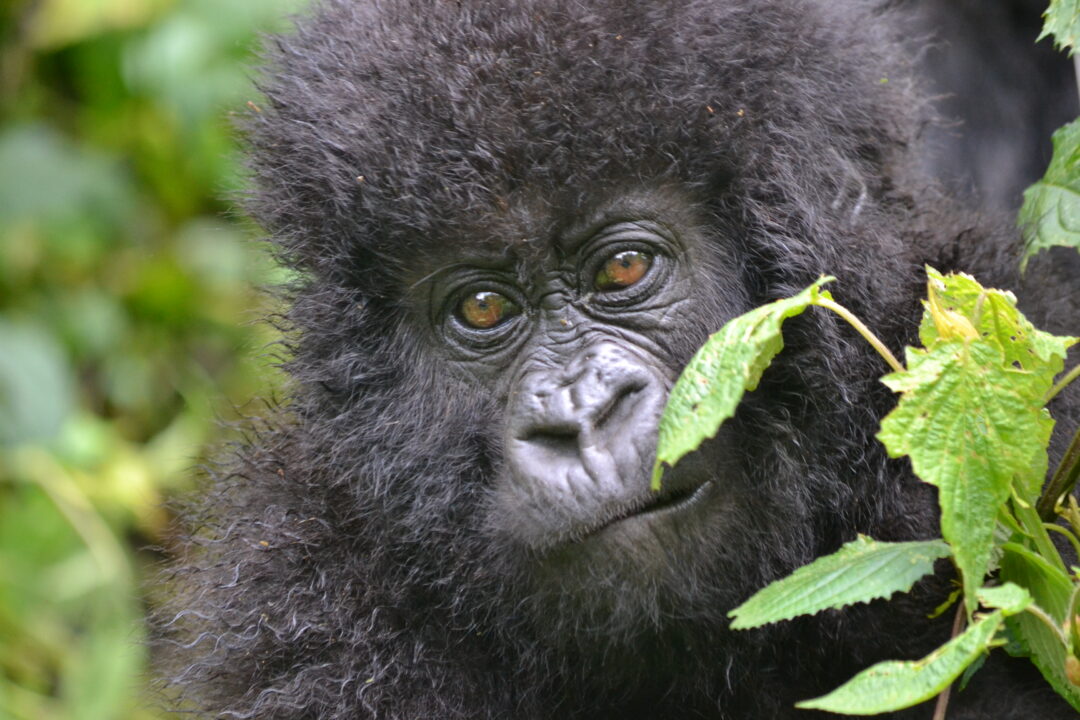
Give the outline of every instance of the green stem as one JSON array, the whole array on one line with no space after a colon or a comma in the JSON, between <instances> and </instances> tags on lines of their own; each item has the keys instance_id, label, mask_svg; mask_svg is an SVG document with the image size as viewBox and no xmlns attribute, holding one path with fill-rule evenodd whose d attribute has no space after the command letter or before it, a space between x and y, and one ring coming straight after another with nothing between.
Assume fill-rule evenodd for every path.
<instances>
[{"instance_id":1,"label":"green stem","mask_svg":"<svg viewBox=\"0 0 1080 720\"><path fill-rule=\"evenodd\" d=\"M1077 623L1077 614L1080 610L1077 605L1080 604L1080 585L1074 584L1072 593L1067 606L1067 612L1065 621L1070 629L1069 636L1071 643L1069 646L1069 652L1075 655L1080 649L1080 628Z\"/></svg>"},{"instance_id":2,"label":"green stem","mask_svg":"<svg viewBox=\"0 0 1080 720\"><path fill-rule=\"evenodd\" d=\"M1080 377L1080 363L1071 369L1060 381L1053 386L1044 399L1044 404L1048 403L1068 385L1073 381Z\"/></svg>"},{"instance_id":3,"label":"green stem","mask_svg":"<svg viewBox=\"0 0 1080 720\"><path fill-rule=\"evenodd\" d=\"M1073 532L1052 522L1044 522L1044 528L1049 531L1053 531L1065 536L1072 546L1077 557L1080 558L1080 541Z\"/></svg>"},{"instance_id":4,"label":"green stem","mask_svg":"<svg viewBox=\"0 0 1080 720\"><path fill-rule=\"evenodd\" d=\"M1025 608L1024 612L1027 612L1037 618L1052 631L1062 644L1064 648L1069 648L1069 642L1063 630L1052 617L1036 605L1032 604Z\"/></svg>"},{"instance_id":5,"label":"green stem","mask_svg":"<svg viewBox=\"0 0 1080 720\"><path fill-rule=\"evenodd\" d=\"M1012 501L1014 515L1018 520L1034 544L1034 550L1064 574L1069 574L1065 564L1046 530L1046 525L1034 507L1019 498L1014 487Z\"/></svg>"},{"instance_id":6,"label":"green stem","mask_svg":"<svg viewBox=\"0 0 1080 720\"><path fill-rule=\"evenodd\" d=\"M885 360L895 372L903 372L905 368L878 337L852 313L844 307L828 298L819 296L814 300L813 304L830 310L837 314L858 331Z\"/></svg>"},{"instance_id":7,"label":"green stem","mask_svg":"<svg viewBox=\"0 0 1080 720\"><path fill-rule=\"evenodd\" d=\"M1074 435L1051 479L1038 501L1037 506L1039 515L1043 520L1048 522L1054 520L1056 512L1055 508L1059 499L1072 491L1080 477L1080 429Z\"/></svg>"}]
</instances>

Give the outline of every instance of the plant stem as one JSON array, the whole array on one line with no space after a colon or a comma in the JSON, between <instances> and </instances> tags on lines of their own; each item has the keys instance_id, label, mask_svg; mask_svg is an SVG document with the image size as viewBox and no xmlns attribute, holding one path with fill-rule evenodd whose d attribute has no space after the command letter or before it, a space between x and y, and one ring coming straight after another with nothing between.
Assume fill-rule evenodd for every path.
<instances>
[{"instance_id":1,"label":"plant stem","mask_svg":"<svg viewBox=\"0 0 1080 720\"><path fill-rule=\"evenodd\" d=\"M1020 523L1025 532L1034 544L1034 550L1064 574L1068 574L1068 570L1060 554L1050 538L1046 529L1047 523L1041 519L1036 508L1019 497L1015 488L1012 492L1012 501L1013 515Z\"/></svg>"},{"instance_id":2,"label":"plant stem","mask_svg":"<svg viewBox=\"0 0 1080 720\"><path fill-rule=\"evenodd\" d=\"M1077 605L1080 604L1080 585L1074 584L1072 593L1067 606L1066 624L1070 628L1069 633L1069 640L1068 651L1075 655L1080 648L1080 627L1077 626L1077 614L1080 610Z\"/></svg>"},{"instance_id":3,"label":"plant stem","mask_svg":"<svg viewBox=\"0 0 1080 720\"><path fill-rule=\"evenodd\" d=\"M1062 644L1063 648L1069 648L1069 643L1068 639L1065 635L1063 630L1052 617L1036 605L1032 604L1027 607L1024 611L1029 613L1040 620L1046 627L1050 629Z\"/></svg>"},{"instance_id":4,"label":"plant stem","mask_svg":"<svg viewBox=\"0 0 1080 720\"><path fill-rule=\"evenodd\" d=\"M1055 508L1059 499L1064 495L1072 491L1080 477L1080 429L1072 439L1050 481L1037 503L1037 509L1040 517L1047 522L1053 521L1055 517Z\"/></svg>"},{"instance_id":5,"label":"plant stem","mask_svg":"<svg viewBox=\"0 0 1080 720\"><path fill-rule=\"evenodd\" d=\"M951 682L938 696L933 715L931 720L945 720L952 687ZM964 603L960 603L957 608L951 633L951 639L955 639L960 633L963 627L966 616L965 607Z\"/></svg>"},{"instance_id":6,"label":"plant stem","mask_svg":"<svg viewBox=\"0 0 1080 720\"><path fill-rule=\"evenodd\" d=\"M1069 384L1080 376L1080 363L1071 369L1062 379L1051 388L1044 400L1044 404L1048 403Z\"/></svg>"},{"instance_id":7,"label":"plant stem","mask_svg":"<svg viewBox=\"0 0 1080 720\"><path fill-rule=\"evenodd\" d=\"M852 313L844 307L828 298L820 296L814 300L813 304L827 309L836 313L858 331L885 360L895 372L903 372L905 368L878 337Z\"/></svg>"},{"instance_id":8,"label":"plant stem","mask_svg":"<svg viewBox=\"0 0 1080 720\"><path fill-rule=\"evenodd\" d=\"M1070 542L1077 557L1080 558L1080 541L1073 532L1052 522L1045 522L1044 525L1045 529L1049 531L1053 531L1066 537L1066 539Z\"/></svg>"}]
</instances>

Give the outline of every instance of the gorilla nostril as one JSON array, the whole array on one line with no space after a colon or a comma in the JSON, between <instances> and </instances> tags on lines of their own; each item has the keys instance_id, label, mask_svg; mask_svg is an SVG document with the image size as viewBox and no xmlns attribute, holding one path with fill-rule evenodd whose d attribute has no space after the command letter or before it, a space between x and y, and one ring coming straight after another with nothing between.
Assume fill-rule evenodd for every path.
<instances>
[{"instance_id":1,"label":"gorilla nostril","mask_svg":"<svg viewBox=\"0 0 1080 720\"><path fill-rule=\"evenodd\" d=\"M633 405L633 397L646 388L647 383L640 381L634 381L618 387L612 394L609 400L596 413L592 421L592 426L597 429L601 428L606 424L622 409Z\"/></svg>"},{"instance_id":2,"label":"gorilla nostril","mask_svg":"<svg viewBox=\"0 0 1080 720\"><path fill-rule=\"evenodd\" d=\"M524 429L518 436L519 440L526 443L561 444L576 444L581 428L576 422L560 422L558 423L538 423Z\"/></svg>"},{"instance_id":3,"label":"gorilla nostril","mask_svg":"<svg viewBox=\"0 0 1080 720\"><path fill-rule=\"evenodd\" d=\"M578 439L578 432L570 433L562 432L558 433L539 431L530 433L523 441L542 451L549 457L575 457L579 454Z\"/></svg>"}]
</instances>

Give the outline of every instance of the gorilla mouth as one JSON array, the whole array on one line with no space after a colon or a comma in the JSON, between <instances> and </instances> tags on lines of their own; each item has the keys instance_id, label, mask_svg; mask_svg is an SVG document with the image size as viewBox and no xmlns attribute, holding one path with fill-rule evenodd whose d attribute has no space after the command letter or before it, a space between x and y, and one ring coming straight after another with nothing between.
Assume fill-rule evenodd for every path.
<instances>
[{"instance_id":1,"label":"gorilla mouth","mask_svg":"<svg viewBox=\"0 0 1080 720\"><path fill-rule=\"evenodd\" d=\"M589 527L571 539L571 542L581 542L600 533L617 524L629 519L648 516L661 516L679 512L694 505L704 497L713 483L707 480L695 485L666 489L656 493L649 492L649 495L627 505Z\"/></svg>"}]
</instances>

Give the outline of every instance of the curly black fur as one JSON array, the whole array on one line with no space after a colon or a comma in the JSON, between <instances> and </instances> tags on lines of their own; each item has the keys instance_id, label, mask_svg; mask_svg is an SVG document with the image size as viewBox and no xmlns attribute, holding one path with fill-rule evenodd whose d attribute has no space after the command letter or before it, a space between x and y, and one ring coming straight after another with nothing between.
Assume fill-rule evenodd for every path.
<instances>
[{"instance_id":1,"label":"curly black fur","mask_svg":"<svg viewBox=\"0 0 1080 720\"><path fill-rule=\"evenodd\" d=\"M728 512L694 557L675 557L631 589L604 564L545 586L522 553L498 542L488 510L492 479L500 473L502 408L469 377L446 371L411 297L420 259L451 248L519 243L526 227L538 237L590 208L596 196L634 192L699 219L709 273L736 281L746 308L794 292L825 272L839 277L833 292L897 350L913 339L926 264L972 272L988 285L1016 287L1017 238L995 230L941 196L912 160L924 109L886 15L871 7L828 0L323 0L292 34L272 40L266 55L260 109L248 122L254 190L248 206L299 278L289 305L291 402L256 433L189 509L189 543L173 577L180 591L164 632L166 671L190 708L233 718L778 718L877 659L918 656L948 637L948 620L925 619L948 588L930 582L912 597L738 634L727 630L726 611L762 585L861 532L889 540L934 536L934 491L914 480L906 463L888 460L872 433L894 398L876 379L886 370L873 351L831 316L820 312L792 321L786 349L730 425L739 446ZM1026 665L989 664L954 702L952 718L1072 717ZM1034 287L1022 292L1038 322L1076 331L1077 276L1033 271ZM682 361L727 318L707 312L671 352ZM903 717L929 717L925 706Z\"/></svg>"}]
</instances>

